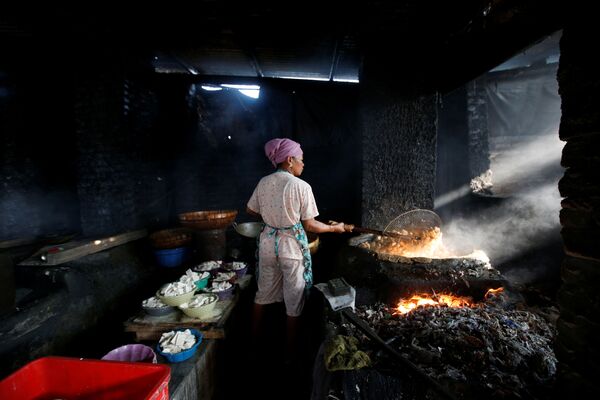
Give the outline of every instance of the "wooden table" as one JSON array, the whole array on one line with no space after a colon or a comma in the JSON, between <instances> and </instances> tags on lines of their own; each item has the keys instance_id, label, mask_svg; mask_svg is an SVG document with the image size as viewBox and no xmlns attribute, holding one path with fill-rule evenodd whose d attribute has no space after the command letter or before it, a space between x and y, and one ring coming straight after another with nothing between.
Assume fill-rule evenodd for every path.
<instances>
[{"instance_id":1,"label":"wooden table","mask_svg":"<svg viewBox=\"0 0 600 400\"><path fill-rule=\"evenodd\" d=\"M170 331L176 328L192 328L196 329L202 333L206 339L221 339L225 338L225 325L240 297L240 291L246 288L251 283L252 275L245 275L237 281L234 295L231 299L218 301L215 307L215 313L213 317L205 319L198 319L187 316L180 311L166 316L151 316L142 311L138 314L128 319L125 323L125 332L134 332L136 341L158 341L163 333Z\"/></svg>"}]
</instances>

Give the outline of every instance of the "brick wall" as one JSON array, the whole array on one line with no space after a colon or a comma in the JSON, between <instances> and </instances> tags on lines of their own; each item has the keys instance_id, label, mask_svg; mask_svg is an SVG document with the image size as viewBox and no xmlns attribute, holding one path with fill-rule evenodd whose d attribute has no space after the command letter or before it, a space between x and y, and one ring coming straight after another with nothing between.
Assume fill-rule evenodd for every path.
<instances>
[{"instance_id":1,"label":"brick wall","mask_svg":"<svg viewBox=\"0 0 600 400\"><path fill-rule=\"evenodd\" d=\"M480 175L490 168L489 151L487 117L486 86L486 81L485 77L481 77L472 81L467 84L467 101L469 136L469 165L471 172L471 177L476 177Z\"/></svg>"},{"instance_id":2,"label":"brick wall","mask_svg":"<svg viewBox=\"0 0 600 400\"><path fill-rule=\"evenodd\" d=\"M79 231L79 211L75 188L75 166L73 160L72 100L69 72L54 64L47 67L45 78L41 78L34 64L27 56L35 54L45 58L50 49L23 46L13 54L10 47L5 48L0 67L0 241ZM52 50L52 56L60 58L65 55L59 50Z\"/></svg>"},{"instance_id":3,"label":"brick wall","mask_svg":"<svg viewBox=\"0 0 600 400\"><path fill-rule=\"evenodd\" d=\"M131 157L134 148L132 139L124 126L124 71L113 65L105 65L104 68L78 76L76 83L76 127L78 158L78 179L77 186L81 209L81 220L83 233L87 236L110 234L136 228L138 224L135 215L135 183L132 172L136 167Z\"/></svg>"},{"instance_id":4,"label":"brick wall","mask_svg":"<svg viewBox=\"0 0 600 400\"><path fill-rule=\"evenodd\" d=\"M600 389L597 378L600 373L600 345L597 339L600 328L600 240L600 144L600 79L598 75L600 64L589 49L581 44L588 42L590 37L598 35L597 23L572 18L566 25L560 42L561 54L558 74L559 90L562 101L562 115L559 134L562 140L566 141L562 157L562 165L567 168L559 184L560 193L564 198L560 215L564 247L567 255L563 262L561 274L563 283L559 293L560 317L557 324L558 334L556 349L559 360L559 380L566 395L592 398Z\"/></svg>"}]
</instances>

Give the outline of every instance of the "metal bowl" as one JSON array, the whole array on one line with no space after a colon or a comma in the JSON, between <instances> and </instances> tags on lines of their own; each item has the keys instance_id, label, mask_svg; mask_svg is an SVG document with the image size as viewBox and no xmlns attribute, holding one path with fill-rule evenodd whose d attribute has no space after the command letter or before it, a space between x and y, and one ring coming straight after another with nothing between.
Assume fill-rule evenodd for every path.
<instances>
[{"instance_id":1,"label":"metal bowl","mask_svg":"<svg viewBox=\"0 0 600 400\"><path fill-rule=\"evenodd\" d=\"M241 224L234 223L233 225L236 232L245 237L252 238L256 238L260 233L262 229L263 224L260 222L247 222L245 223L239 223Z\"/></svg>"}]
</instances>

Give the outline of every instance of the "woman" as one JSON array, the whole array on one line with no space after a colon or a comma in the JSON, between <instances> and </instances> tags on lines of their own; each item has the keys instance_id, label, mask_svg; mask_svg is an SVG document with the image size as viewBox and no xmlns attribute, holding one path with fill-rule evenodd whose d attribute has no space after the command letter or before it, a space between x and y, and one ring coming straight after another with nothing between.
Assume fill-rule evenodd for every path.
<instances>
[{"instance_id":1,"label":"woman","mask_svg":"<svg viewBox=\"0 0 600 400\"><path fill-rule=\"evenodd\" d=\"M247 204L247 213L262 218L264 226L259 238L258 279L258 289L255 299L253 313L253 334L257 336L262 318L264 305L284 301L287 317L287 356L289 360L293 353L298 320L304 305L305 293L312 285L312 263L305 231L317 233L331 232L342 233L353 228L340 223L330 225L317 221L318 212L311 186L299 178L304 169L303 154L300 144L287 138L275 138L265 144L265 154L277 170L261 179Z\"/></svg>"}]
</instances>

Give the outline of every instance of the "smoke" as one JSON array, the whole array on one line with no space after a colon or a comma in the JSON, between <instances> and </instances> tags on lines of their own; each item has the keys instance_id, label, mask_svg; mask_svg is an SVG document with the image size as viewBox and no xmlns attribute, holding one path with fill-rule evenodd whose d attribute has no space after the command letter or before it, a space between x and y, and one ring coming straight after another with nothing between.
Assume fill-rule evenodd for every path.
<instances>
[{"instance_id":1,"label":"smoke","mask_svg":"<svg viewBox=\"0 0 600 400\"><path fill-rule=\"evenodd\" d=\"M542 186L513 198L507 200L496 206L487 209L478 215L454 219L443 227L444 241L448 247L460 253L465 253L475 249L485 250L494 265L503 263L545 243L553 241L560 229L559 218L560 204L561 200L556 183Z\"/></svg>"},{"instance_id":2,"label":"smoke","mask_svg":"<svg viewBox=\"0 0 600 400\"><path fill-rule=\"evenodd\" d=\"M495 204L484 208L467 210L468 214L446 221L443 227L444 243L459 254L465 254L475 249L484 250L490 258L492 265L497 266L507 263L525 254L547 246L560 240L560 226L559 217L561 197L558 191L558 181L563 172L559 161L563 144L556 134L536 138L526 143L521 143L516 150L506 151L494 157L491 164L493 187L492 191L493 195L487 198L483 196L478 198L479 203ZM524 274L527 268L520 268Z\"/></svg>"},{"instance_id":3,"label":"smoke","mask_svg":"<svg viewBox=\"0 0 600 400\"><path fill-rule=\"evenodd\" d=\"M527 190L539 183L557 183L562 171L560 160L563 144L559 139L558 132L554 131L548 134L515 140L514 137L510 142L510 149L503 149L501 144L497 144L498 152L490 154L490 168L492 172L491 178L493 185L492 192L497 195L511 195L522 190Z\"/></svg>"}]
</instances>

